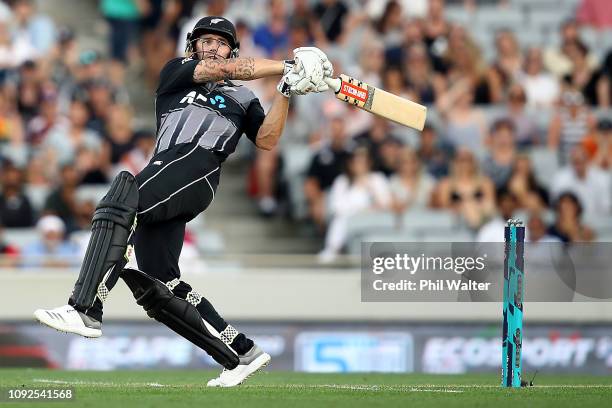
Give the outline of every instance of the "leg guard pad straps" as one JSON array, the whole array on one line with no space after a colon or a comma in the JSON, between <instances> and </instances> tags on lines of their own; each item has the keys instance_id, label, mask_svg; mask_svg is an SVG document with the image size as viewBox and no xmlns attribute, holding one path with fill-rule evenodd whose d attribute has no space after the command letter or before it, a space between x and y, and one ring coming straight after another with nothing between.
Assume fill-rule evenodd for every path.
<instances>
[{"instance_id":1,"label":"leg guard pad straps","mask_svg":"<svg viewBox=\"0 0 612 408\"><path fill-rule=\"evenodd\" d=\"M229 370L235 368L239 362L236 352L224 342L224 338L209 324L202 318L194 305L186 300L175 296L172 292L164 283L137 270L129 269L124 269L121 276L130 288L138 304L142 306L150 317L164 324L177 333L205 351L217 362Z\"/></svg>"}]
</instances>

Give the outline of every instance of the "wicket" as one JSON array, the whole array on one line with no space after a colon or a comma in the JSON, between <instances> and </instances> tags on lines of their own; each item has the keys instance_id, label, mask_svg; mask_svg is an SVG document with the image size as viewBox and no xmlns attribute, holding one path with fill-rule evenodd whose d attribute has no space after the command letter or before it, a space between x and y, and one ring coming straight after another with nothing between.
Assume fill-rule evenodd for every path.
<instances>
[{"instance_id":1,"label":"wicket","mask_svg":"<svg viewBox=\"0 0 612 408\"><path fill-rule=\"evenodd\" d=\"M506 224L504 233L505 239L503 302L502 366L502 379L501 386L506 387L521 387L522 373L522 363L521 358L523 331L523 325L524 273L524 247L525 227L521 220L509 219Z\"/></svg>"}]
</instances>

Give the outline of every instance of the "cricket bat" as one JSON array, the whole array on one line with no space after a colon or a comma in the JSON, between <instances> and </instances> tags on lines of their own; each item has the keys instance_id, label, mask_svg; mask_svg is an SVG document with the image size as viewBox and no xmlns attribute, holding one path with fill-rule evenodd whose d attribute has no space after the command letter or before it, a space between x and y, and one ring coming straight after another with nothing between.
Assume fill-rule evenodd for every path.
<instances>
[{"instance_id":1,"label":"cricket bat","mask_svg":"<svg viewBox=\"0 0 612 408\"><path fill-rule=\"evenodd\" d=\"M424 106L367 84L357 79L351 77L341 73L338 78L325 78L324 80L335 93L337 98L345 102L356 106L362 109L400 124L419 130L423 129L425 122L427 108Z\"/></svg>"}]
</instances>

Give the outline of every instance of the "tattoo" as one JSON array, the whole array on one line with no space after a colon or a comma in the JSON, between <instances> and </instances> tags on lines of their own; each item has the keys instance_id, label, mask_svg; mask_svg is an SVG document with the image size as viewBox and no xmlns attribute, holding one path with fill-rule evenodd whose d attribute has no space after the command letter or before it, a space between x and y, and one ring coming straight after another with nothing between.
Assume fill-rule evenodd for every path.
<instances>
[{"instance_id":1,"label":"tattoo","mask_svg":"<svg viewBox=\"0 0 612 408\"><path fill-rule=\"evenodd\" d=\"M236 58L221 60L206 59L199 62L194 71L193 77L195 82L199 83L204 82L217 81L225 79L248 80L255 79L255 60L251 57L246 58Z\"/></svg>"}]
</instances>

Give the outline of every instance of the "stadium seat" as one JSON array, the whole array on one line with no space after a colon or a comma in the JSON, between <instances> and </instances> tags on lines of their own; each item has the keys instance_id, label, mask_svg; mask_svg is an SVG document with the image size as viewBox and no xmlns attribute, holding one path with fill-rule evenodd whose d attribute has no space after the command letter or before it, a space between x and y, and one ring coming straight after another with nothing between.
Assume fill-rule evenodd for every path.
<instances>
[{"instance_id":1,"label":"stadium seat","mask_svg":"<svg viewBox=\"0 0 612 408\"><path fill-rule=\"evenodd\" d=\"M284 148L282 153L283 157L283 178L287 183L294 216L299 219L304 218L307 212L303 188L304 189L305 174L308 169L311 160L314 155L310 147L303 145L289 145Z\"/></svg>"},{"instance_id":2,"label":"stadium seat","mask_svg":"<svg viewBox=\"0 0 612 408\"><path fill-rule=\"evenodd\" d=\"M503 28L514 29L517 27L522 26L525 20L525 16L520 10L496 7L479 7L476 12L476 21L478 25L494 30Z\"/></svg>"},{"instance_id":3,"label":"stadium seat","mask_svg":"<svg viewBox=\"0 0 612 408\"><path fill-rule=\"evenodd\" d=\"M599 108L599 107L594 109L593 113L597 119L598 120L605 118L609 119L612 118L612 108Z\"/></svg>"},{"instance_id":4,"label":"stadium seat","mask_svg":"<svg viewBox=\"0 0 612 408\"><path fill-rule=\"evenodd\" d=\"M200 229L193 229L192 231L196 236L196 245L199 251L203 254L219 254L224 252L226 248L225 242L223 238L222 234L217 231L212 230L208 229L198 228Z\"/></svg>"},{"instance_id":5,"label":"stadium seat","mask_svg":"<svg viewBox=\"0 0 612 408\"><path fill-rule=\"evenodd\" d=\"M445 15L447 19L451 22L461 25L465 27L471 27L475 17L474 13L461 6L450 6L445 9Z\"/></svg>"},{"instance_id":6,"label":"stadium seat","mask_svg":"<svg viewBox=\"0 0 612 408\"><path fill-rule=\"evenodd\" d=\"M570 17L567 11L561 8L560 10L558 6L555 7L533 10L529 13L529 25L532 27L537 27L541 29L557 29L563 21Z\"/></svg>"},{"instance_id":7,"label":"stadium seat","mask_svg":"<svg viewBox=\"0 0 612 408\"><path fill-rule=\"evenodd\" d=\"M515 31L515 34L520 45L523 50L532 47L541 47L545 43L544 38L543 31L538 27L526 27L523 29Z\"/></svg>"},{"instance_id":8,"label":"stadium seat","mask_svg":"<svg viewBox=\"0 0 612 408\"><path fill-rule=\"evenodd\" d=\"M590 214L585 214L583 218L583 222L590 227L595 231L597 236L604 235L612 235L612 215Z\"/></svg>"},{"instance_id":9,"label":"stadium seat","mask_svg":"<svg viewBox=\"0 0 612 408\"><path fill-rule=\"evenodd\" d=\"M357 255L361 254L361 246L362 242L420 242L420 238L414 234L408 231L390 231L388 232L384 232L368 234L363 235L362 237L353 239L349 244L347 249L349 255Z\"/></svg>"},{"instance_id":10,"label":"stadium seat","mask_svg":"<svg viewBox=\"0 0 612 408\"><path fill-rule=\"evenodd\" d=\"M365 236L377 233L390 233L396 228L397 222L397 216L390 212L371 212L367 213L362 213L351 217L347 223L346 240L346 245L350 252L356 249L359 250L360 244L364 239Z\"/></svg>"},{"instance_id":11,"label":"stadium seat","mask_svg":"<svg viewBox=\"0 0 612 408\"><path fill-rule=\"evenodd\" d=\"M586 27L581 27L580 32L580 37L587 46L590 52L598 54L602 52L601 45L600 36L600 32L594 28L585 26ZM599 58L602 55L598 55Z\"/></svg>"},{"instance_id":12,"label":"stadium seat","mask_svg":"<svg viewBox=\"0 0 612 408\"><path fill-rule=\"evenodd\" d=\"M550 109L529 109L528 113L530 117L535 119L537 125L538 131L540 135L547 135L551 120L554 112Z\"/></svg>"},{"instance_id":13,"label":"stadium seat","mask_svg":"<svg viewBox=\"0 0 612 408\"><path fill-rule=\"evenodd\" d=\"M450 243L457 242L473 242L475 239L475 235L465 230L457 230L455 231L450 231L445 233L433 231L428 231L423 235L420 238L422 242L446 242Z\"/></svg>"},{"instance_id":14,"label":"stadium seat","mask_svg":"<svg viewBox=\"0 0 612 408\"><path fill-rule=\"evenodd\" d=\"M603 53L612 51L612 29L606 29L608 30L603 30L601 33L601 40L600 45L602 50L607 50Z\"/></svg>"},{"instance_id":15,"label":"stadium seat","mask_svg":"<svg viewBox=\"0 0 612 408\"><path fill-rule=\"evenodd\" d=\"M560 166L557 152L549 149L546 147L534 147L528 152L534 172L537 179L540 183L547 187L549 186L553 175L559 168Z\"/></svg>"},{"instance_id":16,"label":"stadium seat","mask_svg":"<svg viewBox=\"0 0 612 408\"><path fill-rule=\"evenodd\" d=\"M541 10L548 9L553 9L557 8L557 9L566 3L571 1L576 2L581 0L511 0L511 3L516 7L526 7L530 9L537 9Z\"/></svg>"},{"instance_id":17,"label":"stadium seat","mask_svg":"<svg viewBox=\"0 0 612 408\"><path fill-rule=\"evenodd\" d=\"M397 216L390 212L377 211L377 212L360 213L350 218L348 222L348 235L351 236L363 235L367 233L378 231L388 231L393 229L397 223Z\"/></svg>"},{"instance_id":18,"label":"stadium seat","mask_svg":"<svg viewBox=\"0 0 612 408\"><path fill-rule=\"evenodd\" d=\"M457 220L454 214L449 211L431 210L410 210L405 213L402 219L401 230L420 235L424 234L428 231L440 231L445 232L450 231L457 226Z\"/></svg>"},{"instance_id":19,"label":"stadium seat","mask_svg":"<svg viewBox=\"0 0 612 408\"><path fill-rule=\"evenodd\" d=\"M39 236L39 234L36 228L12 228L10 229L4 229L4 235L5 241L10 244L17 246L18 248L22 248L26 245L37 240Z\"/></svg>"}]
</instances>

